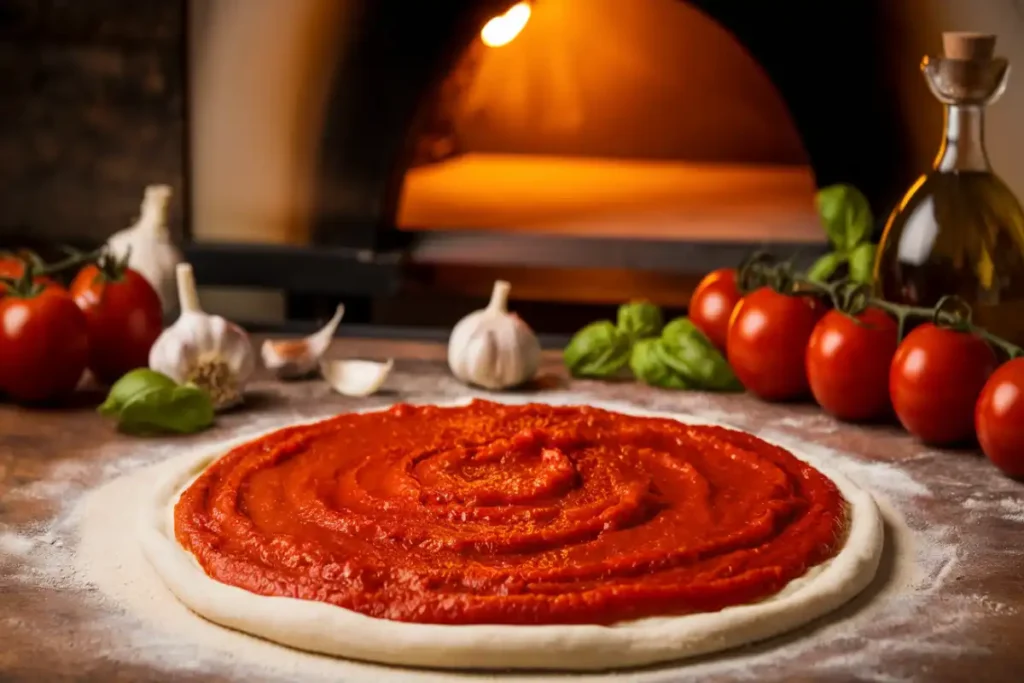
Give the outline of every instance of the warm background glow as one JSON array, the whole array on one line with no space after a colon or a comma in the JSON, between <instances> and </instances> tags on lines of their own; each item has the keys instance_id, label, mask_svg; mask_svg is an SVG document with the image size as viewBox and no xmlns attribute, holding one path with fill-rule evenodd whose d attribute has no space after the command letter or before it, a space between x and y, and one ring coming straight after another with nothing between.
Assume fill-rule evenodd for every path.
<instances>
[{"instance_id":1,"label":"warm background glow","mask_svg":"<svg viewBox=\"0 0 1024 683\"><path fill-rule=\"evenodd\" d=\"M726 157L737 163L780 160L800 171L803 149L783 102L763 71L727 31L682 0L546 0L534 4L526 29L502 49L481 49L481 65L457 112L458 141L470 155L492 155L496 174L508 154L535 158L596 155L604 159L633 157L641 160ZM331 73L338 67L337 55L358 30L357 0L191 0L191 180L193 228L199 240L306 243L313 208L309 205ZM892 91L909 121L918 162L924 170L934 157L942 126L941 110L925 86L918 67L922 55L941 51L941 30L991 31L999 35L997 51L1016 65L1024 64L1024 31L1017 0L968 3L957 0L906 0L884 4L889 23L903 31L892 45L898 86ZM987 132L991 162L1018 196L1024 197L1024 82L1012 75L1007 93L987 114ZM507 195L501 176L475 176L473 187L492 187L491 199L522 205L525 198ZM715 207L746 201L740 193L745 184L719 187ZM439 211L447 198L432 188L421 206ZM438 165L424 167L423 182L437 191ZM470 156L457 172L479 166L480 156ZM522 186L523 164L514 164L512 180ZM807 184L801 181L789 185L791 198ZM697 175L691 188L705 187L707 178ZM779 189L766 181L762 197ZM762 234L770 240L772 225L764 225ZM406 213L404 225L418 222ZM578 221L597 218L580 213Z\"/></svg>"},{"instance_id":2,"label":"warm background glow","mask_svg":"<svg viewBox=\"0 0 1024 683\"><path fill-rule=\"evenodd\" d=\"M408 228L497 228L576 235L674 239L715 239L820 241L823 237L813 208L814 180L799 136L784 102L762 69L728 31L681 0L545 0L534 5L527 30L500 50L470 51L465 84L448 114L457 156L407 172L397 223Z\"/></svg>"},{"instance_id":3,"label":"warm background glow","mask_svg":"<svg viewBox=\"0 0 1024 683\"><path fill-rule=\"evenodd\" d=\"M492 18L483 28L481 32L481 38L485 45L492 47L500 47L508 44L517 37L529 21L532 11L529 2L520 2L508 10L505 14Z\"/></svg>"},{"instance_id":4,"label":"warm background glow","mask_svg":"<svg viewBox=\"0 0 1024 683\"><path fill-rule=\"evenodd\" d=\"M499 50L474 41L481 62L456 111L458 143L465 153L450 162L419 167L408 174L400 223L445 227L446 220L484 229L489 224L515 230L589 230L607 235L673 234L684 241L716 229L725 237L754 228L758 241L780 239L795 223L784 217L788 207L806 210L813 183L797 132L768 77L728 32L682 0L546 0L534 4L525 30ZM310 204L329 98L351 96L350 91L329 92L330 79L347 45L358 38L360 7L371 0L190 0L190 169L192 227L198 240L305 244L318 207ZM1024 33L1018 0L906 0L882 5L897 39L888 42L896 73L893 92L911 129L919 164L926 169L935 153L942 125L941 110L927 89L918 67L922 55L941 50L941 30L974 30L999 34L998 51L1016 65L1024 64ZM668 304L685 305L690 290L669 274L620 270L567 277L561 270L528 268L512 271L445 267L430 271L423 309L437 290L486 297L495 279L510 279L521 298L613 302L644 296ZM1010 88L986 119L990 159L1017 194L1024 198L1024 83L1011 76ZM284 303L278 293L244 291L218 300L206 290L203 306L238 320L278 320ZM330 201L361 209L369 199L340 187ZM395 319L407 322L411 312L405 308ZM674 170L653 173L664 162Z\"/></svg>"},{"instance_id":5,"label":"warm background glow","mask_svg":"<svg viewBox=\"0 0 1024 683\"><path fill-rule=\"evenodd\" d=\"M567 155L722 162L807 163L803 146L786 106L765 72L728 31L701 12L681 0L545 0L534 5L527 29L503 48L481 51L476 72L461 98L454 122L461 149L469 152Z\"/></svg>"},{"instance_id":6,"label":"warm background glow","mask_svg":"<svg viewBox=\"0 0 1024 683\"><path fill-rule=\"evenodd\" d=\"M306 243L313 210L312 202L318 152L330 82L341 46L347 39L356 5L336 0L221 0L194 2L190 13L191 67L191 169L193 232L199 240L269 243Z\"/></svg>"},{"instance_id":7,"label":"warm background glow","mask_svg":"<svg viewBox=\"0 0 1024 683\"><path fill-rule=\"evenodd\" d=\"M806 166L718 164L527 155L470 154L408 171L397 224L413 228L470 229L502 228L516 231L591 237L628 237L639 239L735 240L757 242L767 239L812 243L825 239L813 207L814 179Z\"/></svg>"}]
</instances>

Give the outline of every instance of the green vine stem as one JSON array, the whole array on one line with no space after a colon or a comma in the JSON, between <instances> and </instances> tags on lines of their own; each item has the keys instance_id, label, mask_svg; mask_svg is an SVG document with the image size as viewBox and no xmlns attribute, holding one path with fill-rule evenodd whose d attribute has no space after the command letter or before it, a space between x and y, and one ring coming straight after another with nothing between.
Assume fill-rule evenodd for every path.
<instances>
[{"instance_id":1,"label":"green vine stem","mask_svg":"<svg viewBox=\"0 0 1024 683\"><path fill-rule=\"evenodd\" d=\"M869 285L858 283L845 279L830 283L824 283L813 281L801 274L794 275L790 273L785 277L792 277L796 294L808 294L829 299L835 309L854 318L868 308L876 308L884 311L896 319L898 326L898 340L903 341L908 320L928 320L939 326L977 335L1006 354L1011 359L1024 356L1024 350L972 323L970 306L960 297L950 295L942 298L932 307L924 307L896 304L873 296ZM789 293L780 288L780 293Z\"/></svg>"},{"instance_id":2,"label":"green vine stem","mask_svg":"<svg viewBox=\"0 0 1024 683\"><path fill-rule=\"evenodd\" d=\"M0 252L0 258L18 260L24 263L31 262L36 269L44 267L45 263L37 253L31 250L25 249L21 249L16 251L4 250Z\"/></svg>"},{"instance_id":3,"label":"green vine stem","mask_svg":"<svg viewBox=\"0 0 1024 683\"><path fill-rule=\"evenodd\" d=\"M0 276L0 284L9 293L26 299L38 295L45 287L44 283L39 282L38 278L46 278L69 269L93 263L97 263L106 257L106 248L102 247L91 252L83 252L69 248L62 249L68 257L52 264L46 264L36 253L29 251L23 251L16 253L4 253L19 259L24 264L22 275L17 278L5 276Z\"/></svg>"},{"instance_id":4,"label":"green vine stem","mask_svg":"<svg viewBox=\"0 0 1024 683\"><path fill-rule=\"evenodd\" d=\"M98 251L98 255L95 260L96 265L102 276L107 282L117 282L123 279L125 271L128 267L132 250L130 244L126 249L123 256L119 257L112 251L108 249L102 249Z\"/></svg>"},{"instance_id":5,"label":"green vine stem","mask_svg":"<svg viewBox=\"0 0 1024 683\"><path fill-rule=\"evenodd\" d=\"M33 273L37 276L44 275L52 275L73 268L95 263L104 258L108 251L106 245L89 252L84 252L68 247L61 248L67 256L62 260L52 264L44 265Z\"/></svg>"},{"instance_id":6,"label":"green vine stem","mask_svg":"<svg viewBox=\"0 0 1024 683\"><path fill-rule=\"evenodd\" d=\"M38 274L31 268L26 266L22 275L18 278L14 278L6 276L0 276L0 284L3 284L7 294L20 298L31 298L42 292L46 285L37 281Z\"/></svg>"},{"instance_id":7,"label":"green vine stem","mask_svg":"<svg viewBox=\"0 0 1024 683\"><path fill-rule=\"evenodd\" d=\"M776 266L776 258L765 251L755 251L745 258L737 269L737 286L741 294L745 295L759 288L768 284L768 276Z\"/></svg>"}]
</instances>

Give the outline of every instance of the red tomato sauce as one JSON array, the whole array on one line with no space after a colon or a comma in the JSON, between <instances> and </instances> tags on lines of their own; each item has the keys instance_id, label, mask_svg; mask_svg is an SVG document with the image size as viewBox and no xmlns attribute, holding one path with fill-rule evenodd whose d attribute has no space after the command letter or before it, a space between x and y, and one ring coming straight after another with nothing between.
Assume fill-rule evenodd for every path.
<instances>
[{"instance_id":1,"label":"red tomato sauce","mask_svg":"<svg viewBox=\"0 0 1024 683\"><path fill-rule=\"evenodd\" d=\"M630 416L590 407L516 406L477 401L462 407L397 405L383 412L340 415L316 424L283 429L233 449L211 466L181 495L174 512L176 537L213 579L259 594L325 602L381 619L440 624L606 624L645 617L709 611L765 598L836 553L846 537L846 504L833 482L786 451L745 433L713 426L691 426L669 419Z\"/></svg>"}]
</instances>

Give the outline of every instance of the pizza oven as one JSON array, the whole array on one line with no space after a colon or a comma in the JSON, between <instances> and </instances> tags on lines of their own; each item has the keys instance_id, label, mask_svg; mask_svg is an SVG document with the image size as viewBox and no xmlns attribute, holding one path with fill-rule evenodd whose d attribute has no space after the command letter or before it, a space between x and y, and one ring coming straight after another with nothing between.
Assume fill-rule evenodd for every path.
<instances>
[{"instance_id":1,"label":"pizza oven","mask_svg":"<svg viewBox=\"0 0 1024 683\"><path fill-rule=\"evenodd\" d=\"M211 303L251 301L230 314L244 320L328 317L340 297L349 305L346 320L445 327L501 278L512 281L515 303L542 326L571 328L627 298L642 297L681 309L700 275L717 266L733 265L756 247L809 259L825 245L812 200L817 187L840 181L858 185L884 215L921 166L910 134L925 129L896 95L911 86L928 98L915 66L930 46L911 36L940 34L921 22L927 3L851 0L828 3L798 0L785 6L732 0L288 0L156 0L118 4L118 11L21 2L4 29L20 41L42 41L42 61L26 57L6 86L26 114L0 133L7 169L4 230L16 223L21 239L94 244L133 219L145 183L166 182L177 188L172 218L201 284L218 290Z\"/></svg>"},{"instance_id":2,"label":"pizza oven","mask_svg":"<svg viewBox=\"0 0 1024 683\"><path fill-rule=\"evenodd\" d=\"M427 3L315 0L245 3L223 0L193 0L191 16L191 235L219 256L225 244L250 245L231 270L257 271L242 262L276 246L278 253L305 253L316 262L282 261L278 271L300 269L301 289L390 287L394 291L480 296L497 275L514 279L518 297L605 305L635 295L683 305L695 275L717 265L733 264L753 247L812 256L824 240L813 206L815 188L833 182L854 182L881 206L894 200L907 177L898 121L878 52L864 49L886 28L880 2L799 3L784 13L765 3L682 0L449 0ZM356 257L357 284L344 282L346 267L327 265L327 252ZM211 264L210 278L239 276ZM331 283L309 283L318 267Z\"/></svg>"}]
</instances>

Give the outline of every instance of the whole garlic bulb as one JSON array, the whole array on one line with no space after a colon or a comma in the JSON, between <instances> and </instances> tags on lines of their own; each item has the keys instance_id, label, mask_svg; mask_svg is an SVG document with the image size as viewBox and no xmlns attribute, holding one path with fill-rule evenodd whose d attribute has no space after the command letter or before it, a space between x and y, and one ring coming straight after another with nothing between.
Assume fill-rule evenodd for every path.
<instances>
[{"instance_id":1,"label":"whole garlic bulb","mask_svg":"<svg viewBox=\"0 0 1024 683\"><path fill-rule=\"evenodd\" d=\"M192 383L208 391L216 409L228 408L241 402L245 385L255 369L255 356L249 337L242 328L220 316L207 314L200 308L191 264L179 263L176 269L180 315L176 322L165 330L150 349L149 367L165 374L179 383Z\"/></svg>"},{"instance_id":2,"label":"whole garlic bulb","mask_svg":"<svg viewBox=\"0 0 1024 683\"><path fill-rule=\"evenodd\" d=\"M175 268L183 259L181 253L172 242L166 222L168 206L172 191L168 185L151 185L146 187L139 219L130 227L116 233L108 239L107 244L112 254L121 259L128 257L130 267L138 272L153 286L161 300L163 311L168 313L174 310Z\"/></svg>"},{"instance_id":3,"label":"whole garlic bulb","mask_svg":"<svg viewBox=\"0 0 1024 683\"><path fill-rule=\"evenodd\" d=\"M454 327L448 344L448 363L455 377L466 383L493 390L509 388L525 383L535 375L540 361L540 343L530 327L516 315L506 310L510 284L505 281L497 281L494 286L491 299L486 308L469 314Z\"/></svg>"}]
</instances>

